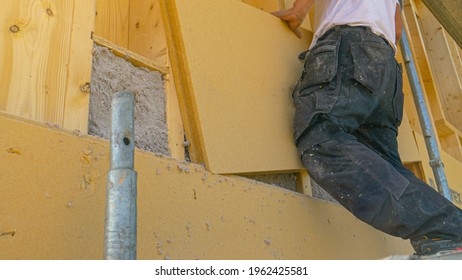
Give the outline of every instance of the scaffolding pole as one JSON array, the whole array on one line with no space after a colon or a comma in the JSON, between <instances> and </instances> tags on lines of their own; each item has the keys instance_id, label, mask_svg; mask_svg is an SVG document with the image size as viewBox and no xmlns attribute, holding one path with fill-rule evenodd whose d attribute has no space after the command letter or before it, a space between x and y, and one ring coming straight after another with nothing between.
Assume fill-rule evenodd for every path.
<instances>
[{"instance_id":1,"label":"scaffolding pole","mask_svg":"<svg viewBox=\"0 0 462 280\"><path fill-rule=\"evenodd\" d=\"M137 174L134 170L134 99L133 94L125 92L119 92L114 95L112 102L112 119L110 169L108 173L107 181L105 234L104 255L105 259L110 260L132 260L136 259L136 245L137 241L136 231L137 219L136 206L137 188L136 184Z\"/></svg>"},{"instance_id":2,"label":"scaffolding pole","mask_svg":"<svg viewBox=\"0 0 462 280\"><path fill-rule=\"evenodd\" d=\"M429 164L432 168L438 191L446 198L452 202L452 196L448 184L444 169L443 163L441 159L429 112L424 97L422 88L412 54L408 37L405 29L403 27L402 37L399 43L402 52L412 92L417 110L418 115L430 160Z\"/></svg>"}]
</instances>

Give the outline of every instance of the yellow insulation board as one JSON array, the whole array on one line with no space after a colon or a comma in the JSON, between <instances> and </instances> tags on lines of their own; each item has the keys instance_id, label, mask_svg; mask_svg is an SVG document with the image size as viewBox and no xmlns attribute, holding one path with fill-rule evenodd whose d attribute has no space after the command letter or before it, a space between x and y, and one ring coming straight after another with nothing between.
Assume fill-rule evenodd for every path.
<instances>
[{"instance_id":1,"label":"yellow insulation board","mask_svg":"<svg viewBox=\"0 0 462 280\"><path fill-rule=\"evenodd\" d=\"M245 5L239 1L220 1L219 5L214 1L195 1L177 0L175 8L167 11L175 16L170 17L170 25L178 28L171 31L184 44L172 44L170 47L181 53L181 76L189 75L183 84L187 89L178 92L183 95L182 102L189 115L185 123L199 136L191 141L199 147L207 168L216 173L248 173L298 170L302 168L293 142L292 131L293 110L290 87L300 75L301 65L296 56L308 46L309 35L302 39L296 38L280 20L269 14ZM410 162L419 161L419 156L407 116L400 130L400 149L403 161ZM213 9L213 13L202 14L203 10ZM171 22L176 17L179 22Z\"/></svg>"},{"instance_id":2,"label":"yellow insulation board","mask_svg":"<svg viewBox=\"0 0 462 280\"><path fill-rule=\"evenodd\" d=\"M186 90L179 90L179 94L186 95L183 99L183 106L189 110L188 120L183 121L197 127L198 139L191 142L200 148L207 168L216 173L226 173L259 172L296 170L302 168L293 141L292 119L294 111L291 98L291 87L301 74L302 65L298 59L297 55L308 47L309 36L299 40L282 21L268 13L254 8L240 1L228 0L177 0L170 4L167 17L174 28L171 32L184 44L171 44L169 48L175 48L181 58L182 68L177 73L177 77L190 81ZM180 73L189 77L179 77Z\"/></svg>"},{"instance_id":3,"label":"yellow insulation board","mask_svg":"<svg viewBox=\"0 0 462 280\"><path fill-rule=\"evenodd\" d=\"M339 206L276 187L237 177L218 176L210 173L199 165L189 164L137 150L135 154L135 168L138 173L138 259L377 259L396 254L409 254L412 250L408 242L384 234L361 222ZM0 259L103 259L106 176L109 166L109 142L98 138L77 135L53 128L14 119L0 113L0 167L3 171L0 189Z\"/></svg>"}]
</instances>

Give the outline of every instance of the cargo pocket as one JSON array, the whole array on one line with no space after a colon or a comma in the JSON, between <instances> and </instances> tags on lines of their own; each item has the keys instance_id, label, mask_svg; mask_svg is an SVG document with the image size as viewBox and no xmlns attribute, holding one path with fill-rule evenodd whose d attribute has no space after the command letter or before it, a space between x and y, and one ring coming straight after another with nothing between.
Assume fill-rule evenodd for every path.
<instances>
[{"instance_id":1,"label":"cargo pocket","mask_svg":"<svg viewBox=\"0 0 462 280\"><path fill-rule=\"evenodd\" d=\"M337 72L338 64L338 41L324 41L320 42L315 46L307 53L306 53L304 65L306 75L301 81L300 85L300 89L303 93L304 90L314 86L319 86L324 85L332 81L335 76Z\"/></svg>"},{"instance_id":2,"label":"cargo pocket","mask_svg":"<svg viewBox=\"0 0 462 280\"><path fill-rule=\"evenodd\" d=\"M376 42L363 42L359 43L352 43L351 50L354 66L354 79L366 88L373 94L377 94L383 91L387 80L387 64L390 59L392 59L391 50L387 45Z\"/></svg>"},{"instance_id":3,"label":"cargo pocket","mask_svg":"<svg viewBox=\"0 0 462 280\"><path fill-rule=\"evenodd\" d=\"M323 41L315 45L310 51L306 53L305 62L305 68L301 78L298 84L297 92L293 96L295 108L294 126L295 132L296 141L311 124L315 116L321 113L327 113L331 111L338 97L338 92L335 79L338 67L338 51L339 41Z\"/></svg>"},{"instance_id":4,"label":"cargo pocket","mask_svg":"<svg viewBox=\"0 0 462 280\"><path fill-rule=\"evenodd\" d=\"M402 66L401 64L397 64L396 77L396 86L395 93L393 99L393 107L396 124L399 127L401 123L403 118L403 114L404 96L402 89L403 83L403 77Z\"/></svg>"}]
</instances>

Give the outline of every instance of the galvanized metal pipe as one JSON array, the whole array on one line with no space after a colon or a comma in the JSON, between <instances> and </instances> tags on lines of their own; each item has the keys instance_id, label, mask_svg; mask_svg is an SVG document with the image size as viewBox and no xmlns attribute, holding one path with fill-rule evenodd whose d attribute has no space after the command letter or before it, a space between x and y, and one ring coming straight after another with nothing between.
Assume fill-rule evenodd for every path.
<instances>
[{"instance_id":1,"label":"galvanized metal pipe","mask_svg":"<svg viewBox=\"0 0 462 280\"><path fill-rule=\"evenodd\" d=\"M136 237L137 213L136 201L137 195L137 185L136 187L137 174L134 170L134 99L133 94L126 92L120 92L113 95L112 106L112 120L110 168L107 179L105 239L104 252L105 259L112 260L132 260L136 259L136 245L137 241Z\"/></svg>"},{"instance_id":2,"label":"galvanized metal pipe","mask_svg":"<svg viewBox=\"0 0 462 280\"><path fill-rule=\"evenodd\" d=\"M424 136L430 160L430 165L432 168L438 190L444 197L451 201L452 201L452 196L448 184L444 169L443 163L441 159L435 135L427 106L423 94L423 92L411 51L408 37L404 28L403 27L402 37L400 43L400 47L403 54L405 65L418 114L420 123Z\"/></svg>"}]
</instances>

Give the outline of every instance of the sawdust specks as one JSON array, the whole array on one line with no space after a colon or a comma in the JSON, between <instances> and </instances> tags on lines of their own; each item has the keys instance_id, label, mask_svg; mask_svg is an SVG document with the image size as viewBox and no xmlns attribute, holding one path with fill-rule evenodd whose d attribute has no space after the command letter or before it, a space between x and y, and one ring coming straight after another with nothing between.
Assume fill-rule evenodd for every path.
<instances>
[{"instance_id":1,"label":"sawdust specks","mask_svg":"<svg viewBox=\"0 0 462 280\"><path fill-rule=\"evenodd\" d=\"M7 153L19 155L23 155L23 154L20 150L13 148L9 148L5 151L7 151Z\"/></svg>"},{"instance_id":2,"label":"sawdust specks","mask_svg":"<svg viewBox=\"0 0 462 280\"><path fill-rule=\"evenodd\" d=\"M177 166L180 173L184 172L186 173L190 173L190 168L184 164L178 164Z\"/></svg>"},{"instance_id":3,"label":"sawdust specks","mask_svg":"<svg viewBox=\"0 0 462 280\"><path fill-rule=\"evenodd\" d=\"M156 246L158 254L161 255L163 254L163 242L159 241Z\"/></svg>"},{"instance_id":4,"label":"sawdust specks","mask_svg":"<svg viewBox=\"0 0 462 280\"><path fill-rule=\"evenodd\" d=\"M202 181L204 181L205 182L208 177L208 172L206 172L208 171L204 172L204 176L202 177Z\"/></svg>"},{"instance_id":5,"label":"sawdust specks","mask_svg":"<svg viewBox=\"0 0 462 280\"><path fill-rule=\"evenodd\" d=\"M13 237L16 233L16 231L8 231L4 232L0 232L0 237L6 236L10 236Z\"/></svg>"}]
</instances>

